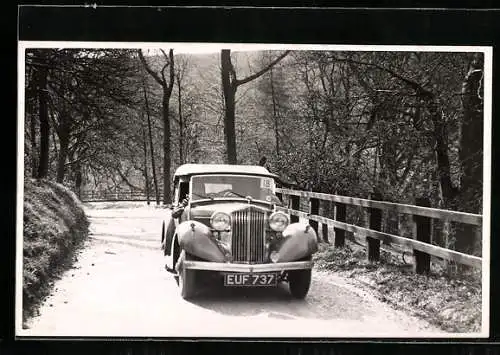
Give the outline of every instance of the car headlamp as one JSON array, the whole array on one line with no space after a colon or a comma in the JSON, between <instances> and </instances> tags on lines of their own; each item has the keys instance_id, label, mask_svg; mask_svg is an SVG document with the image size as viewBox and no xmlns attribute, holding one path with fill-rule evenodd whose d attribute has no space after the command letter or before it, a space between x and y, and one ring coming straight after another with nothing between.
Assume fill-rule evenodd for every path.
<instances>
[{"instance_id":1,"label":"car headlamp","mask_svg":"<svg viewBox=\"0 0 500 355\"><path fill-rule=\"evenodd\" d=\"M289 219L288 215L280 211L279 211L272 213L269 219L269 225L271 229L278 232L282 232L288 225L289 223Z\"/></svg>"},{"instance_id":2,"label":"car headlamp","mask_svg":"<svg viewBox=\"0 0 500 355\"><path fill-rule=\"evenodd\" d=\"M211 217L210 222L213 229L219 231L224 231L230 229L231 219L230 215L224 212L215 212Z\"/></svg>"}]
</instances>

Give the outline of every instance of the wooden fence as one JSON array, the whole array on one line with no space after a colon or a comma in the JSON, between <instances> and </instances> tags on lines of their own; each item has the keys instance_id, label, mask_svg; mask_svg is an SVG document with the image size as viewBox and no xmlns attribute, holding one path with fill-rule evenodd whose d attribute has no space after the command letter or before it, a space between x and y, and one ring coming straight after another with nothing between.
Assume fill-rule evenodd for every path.
<instances>
[{"instance_id":1,"label":"wooden fence","mask_svg":"<svg viewBox=\"0 0 500 355\"><path fill-rule=\"evenodd\" d=\"M482 258L452 250L431 244L431 220L435 219L465 224L474 226L474 234L471 238L481 238L482 215L424 207L429 205L429 201L421 198L415 202L420 206L394 203L313 192L293 190L278 187L277 194L282 200L285 195L289 201L289 208L279 207L282 211L291 214L292 222L298 221L299 217L308 219L311 225L320 237L319 223L322 224L322 239L328 242L328 226L333 227L335 233L334 246L343 246L345 242L345 231L352 232L365 239L369 260L376 261L380 259L380 242L392 243L413 249L415 260L415 272L420 273L426 273L430 271L430 255L453 261L459 264L472 266L480 269L482 265ZM400 214L404 214L413 216L415 239L400 236L381 232L383 210ZM369 214L369 228L346 223L346 206L356 206L366 208ZM336 211L334 219L329 218L319 215L320 200L334 202ZM309 212L300 212L301 198L309 199Z\"/></svg>"},{"instance_id":2,"label":"wooden fence","mask_svg":"<svg viewBox=\"0 0 500 355\"><path fill-rule=\"evenodd\" d=\"M146 201L147 197L146 193L141 191L133 191L103 192L99 192L91 191L82 193L80 197L81 201L85 202L89 202L112 201ZM150 195L150 200L154 200L156 198L152 195Z\"/></svg>"},{"instance_id":3,"label":"wooden fence","mask_svg":"<svg viewBox=\"0 0 500 355\"><path fill-rule=\"evenodd\" d=\"M289 201L289 208L279 207L279 209L290 214L293 222L301 218L308 219L310 224L324 241L330 241L328 227L333 227L335 236L334 244L337 248L344 245L347 231L357 235L357 239L367 244L368 259L374 261L380 260L380 242L396 244L413 250L415 261L415 272L420 273L430 272L430 255L477 268L482 267L482 258L431 244L431 220L434 219L470 225L474 227L474 234L470 238L481 238L482 215L424 207L430 204L424 199L417 200L416 205L400 204L376 200L376 195L373 200L321 193L278 188L277 193L281 199L286 196ZM413 216L414 232L414 239L388 233L382 232L382 211L386 211ZM83 202L98 201L146 201L147 197L145 193L141 191L129 192L125 191L117 192L99 192L92 191L83 193L80 197ZM368 227L346 223L347 211L347 205L367 209L369 216ZM334 219L319 215L320 201L334 203L336 212ZM309 200L309 212L300 211L304 204L307 199ZM320 222L323 226L320 234L319 227ZM150 200L154 200L154 196L150 196Z\"/></svg>"}]
</instances>

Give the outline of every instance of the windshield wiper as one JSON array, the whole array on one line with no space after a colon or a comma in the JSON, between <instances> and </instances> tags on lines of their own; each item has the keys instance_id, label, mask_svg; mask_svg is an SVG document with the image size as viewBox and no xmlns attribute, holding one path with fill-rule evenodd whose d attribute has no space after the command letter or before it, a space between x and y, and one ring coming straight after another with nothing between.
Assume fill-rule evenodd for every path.
<instances>
[{"instance_id":1,"label":"windshield wiper","mask_svg":"<svg viewBox=\"0 0 500 355\"><path fill-rule=\"evenodd\" d=\"M246 196L232 190L228 190L224 193L228 193L228 192L240 197L245 198L243 199L248 199L248 197L251 197L249 198L253 199L251 196Z\"/></svg>"},{"instance_id":2,"label":"windshield wiper","mask_svg":"<svg viewBox=\"0 0 500 355\"><path fill-rule=\"evenodd\" d=\"M191 194L199 197L203 199L207 199L214 200L214 197L210 196L208 196L192 192Z\"/></svg>"}]
</instances>

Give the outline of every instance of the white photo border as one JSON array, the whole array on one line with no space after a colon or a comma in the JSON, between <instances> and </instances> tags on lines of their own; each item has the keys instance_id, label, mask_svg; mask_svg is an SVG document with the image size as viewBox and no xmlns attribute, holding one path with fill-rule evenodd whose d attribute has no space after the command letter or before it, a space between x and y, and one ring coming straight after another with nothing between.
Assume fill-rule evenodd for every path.
<instances>
[{"instance_id":1,"label":"white photo border","mask_svg":"<svg viewBox=\"0 0 500 355\"><path fill-rule=\"evenodd\" d=\"M482 52L484 56L484 120L483 143L483 215L482 238L482 330L477 333L421 333L417 339L424 338L488 338L490 334L490 261L491 250L490 239L491 206L492 122L492 88L493 46L452 46L430 45L341 45L307 44L230 43L186 42L105 42L83 41L18 41L18 65L17 138L17 145L16 228L15 309L15 337L23 336L22 319L23 244L23 208L24 186L24 136L25 106L24 96L25 80L25 50L32 48L114 48L129 49L138 48L147 49L174 48L176 53L188 53L193 54L214 53L226 48L237 51L279 50L330 51L344 51L407 52L411 51L428 52ZM328 334L318 334L318 337L328 337ZM367 333L366 338L374 337Z\"/></svg>"}]
</instances>

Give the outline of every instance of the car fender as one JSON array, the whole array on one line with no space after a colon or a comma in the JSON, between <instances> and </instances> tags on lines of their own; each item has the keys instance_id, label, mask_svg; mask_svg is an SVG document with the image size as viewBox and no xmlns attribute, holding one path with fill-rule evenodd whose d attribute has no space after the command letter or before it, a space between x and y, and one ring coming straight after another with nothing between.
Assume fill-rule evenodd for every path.
<instances>
[{"instance_id":1,"label":"car fender","mask_svg":"<svg viewBox=\"0 0 500 355\"><path fill-rule=\"evenodd\" d=\"M295 261L308 256L316 252L318 249L317 235L315 231L309 224L298 222L288 225L282 233L283 235L284 241L279 249L279 256L277 262L282 262Z\"/></svg>"},{"instance_id":2,"label":"car fender","mask_svg":"<svg viewBox=\"0 0 500 355\"><path fill-rule=\"evenodd\" d=\"M224 262L224 255L223 253L214 240L212 236L212 232L209 227L204 224L197 221L188 220L179 224L175 232L177 236L180 248L188 253L198 257L204 260L215 262Z\"/></svg>"}]
</instances>

